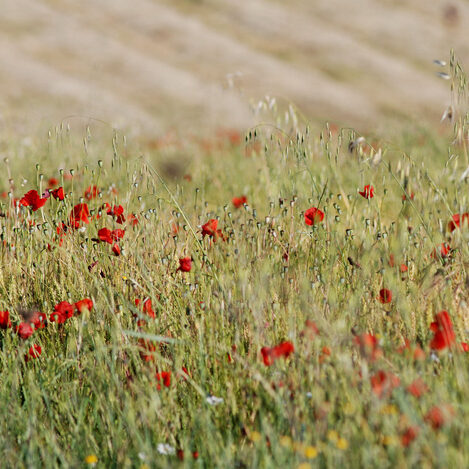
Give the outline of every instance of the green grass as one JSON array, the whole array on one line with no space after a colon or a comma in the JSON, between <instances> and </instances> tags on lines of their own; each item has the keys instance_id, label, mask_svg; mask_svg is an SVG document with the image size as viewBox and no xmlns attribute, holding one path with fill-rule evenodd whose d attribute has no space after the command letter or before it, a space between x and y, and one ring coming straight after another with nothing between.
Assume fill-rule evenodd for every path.
<instances>
[{"instance_id":1,"label":"green grass","mask_svg":"<svg viewBox=\"0 0 469 469\"><path fill-rule=\"evenodd\" d=\"M3 198L0 288L0 310L9 310L13 324L19 323L21 307L51 313L56 303L91 298L95 304L92 312L70 318L63 326L52 322L24 342L11 329L0 332L1 464L10 467L85 467L87 456L96 455L96 467L308 467L463 467L468 464L469 356L455 349L432 354L430 325L436 312L447 309L452 319L458 343L469 340L467 277L469 228L448 232L447 225L453 214L468 211L467 180L459 181L465 166L462 148L450 147L458 157L447 161L448 139L418 130L391 143L381 142L383 160L375 167L364 150L349 152L346 145L356 136L345 129L335 136L307 130L289 135L261 126L242 146L215 139L211 148L184 141L159 149L113 137L86 135L86 149L66 130L55 130L47 142L39 138L26 146L12 139L4 151L6 156L0 189L9 191L11 178L16 199L31 189L45 190L49 176L56 176L68 195L63 202L50 200L36 213L24 206L16 214ZM106 202L123 205L126 214L135 213L140 221L134 228L127 223L120 256L114 256L109 244L96 242L98 228L123 228L106 214L84 226L84 231L70 229L59 246L55 226L67 218L89 185L97 184L103 196L87 202L95 212ZM369 380L379 369L398 375L401 384L382 398L374 394ZM296 352L265 367L259 350L289 340ZM365 332L378 336L382 355L375 360L361 353L353 338ZM425 414L434 406L451 406L453 412L438 431L425 421ZM215 217L226 240L202 238L200 225ZM138 326L136 316L145 317L134 300L151 298L156 317ZM304 223L303 211L315 205L326 213L323 222L311 227ZM407 340L422 347L426 357L420 361L396 351ZM417 400L405 388L420 376L430 390ZM155 343L152 362L141 360L139 341L143 337ZM433 248L446 240L453 250L449 259L432 258ZM184 462L175 455L161 455L157 446L163 443L184 451ZM409 426L418 427L418 437L406 448L400 439ZM24 355L33 342L43 347L41 357L25 362ZM172 372L170 387L158 386L156 370ZM179 257L193 257L190 273L177 272ZM375 186L375 196L367 201L357 193L366 183ZM308 318L317 324L319 336L301 335ZM377 300L382 287L392 290L392 302L384 305ZM166 165L179 155L191 155L188 166ZM248 205L235 210L230 199L246 194ZM401 201L405 184L414 201ZM209 395L224 399L217 406L207 403ZM246 156L255 139L259 151ZM60 180L74 167L73 179ZM399 272L400 263L408 265L408 273ZM388 263L393 253L396 266Z\"/></svg>"}]
</instances>

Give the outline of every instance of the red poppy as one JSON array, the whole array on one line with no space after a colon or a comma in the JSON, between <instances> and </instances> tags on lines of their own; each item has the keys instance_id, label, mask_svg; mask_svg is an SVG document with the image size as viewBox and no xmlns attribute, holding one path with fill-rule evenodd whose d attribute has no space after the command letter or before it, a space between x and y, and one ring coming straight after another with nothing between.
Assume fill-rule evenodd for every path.
<instances>
[{"instance_id":1,"label":"red poppy","mask_svg":"<svg viewBox=\"0 0 469 469\"><path fill-rule=\"evenodd\" d=\"M392 301L392 292L388 289L381 289L379 292L379 301L384 304L389 303Z\"/></svg>"},{"instance_id":2,"label":"red poppy","mask_svg":"<svg viewBox=\"0 0 469 469\"><path fill-rule=\"evenodd\" d=\"M93 307L93 302L90 298L86 298L79 301L74 304L75 307L78 315L86 311L91 311Z\"/></svg>"},{"instance_id":3,"label":"red poppy","mask_svg":"<svg viewBox=\"0 0 469 469\"><path fill-rule=\"evenodd\" d=\"M92 185L94 186L90 186L85 190L84 197L88 200L92 200L92 199L97 197L98 193L98 189L96 185Z\"/></svg>"},{"instance_id":4,"label":"red poppy","mask_svg":"<svg viewBox=\"0 0 469 469\"><path fill-rule=\"evenodd\" d=\"M460 228L462 223L463 227L465 225L469 225L469 213L465 212L467 213L459 214L455 214L452 216L452 220L448 223L448 228L451 232L455 230L456 228Z\"/></svg>"},{"instance_id":5,"label":"red poppy","mask_svg":"<svg viewBox=\"0 0 469 469\"><path fill-rule=\"evenodd\" d=\"M417 378L406 388L408 392L412 394L414 397L419 398L429 390L428 386L425 383L421 378Z\"/></svg>"},{"instance_id":6,"label":"red poppy","mask_svg":"<svg viewBox=\"0 0 469 469\"><path fill-rule=\"evenodd\" d=\"M60 182L55 177L51 177L48 181L48 188L51 188L56 186Z\"/></svg>"},{"instance_id":7,"label":"red poppy","mask_svg":"<svg viewBox=\"0 0 469 469\"><path fill-rule=\"evenodd\" d=\"M133 214L128 215L127 219L128 223L132 226L136 226L138 223L138 219L136 215L132 213Z\"/></svg>"},{"instance_id":8,"label":"red poppy","mask_svg":"<svg viewBox=\"0 0 469 469\"><path fill-rule=\"evenodd\" d=\"M65 321L73 316L75 310L75 306L65 301L63 301L55 305L53 313L50 315L49 320L52 322L56 322L60 324L64 323Z\"/></svg>"},{"instance_id":9,"label":"red poppy","mask_svg":"<svg viewBox=\"0 0 469 469\"><path fill-rule=\"evenodd\" d=\"M404 201L408 200L406 194L403 194L402 196L402 200ZM412 191L409 198L411 199L409 200L414 200L414 194Z\"/></svg>"},{"instance_id":10,"label":"red poppy","mask_svg":"<svg viewBox=\"0 0 469 469\"><path fill-rule=\"evenodd\" d=\"M310 338L314 338L314 336L319 335L320 331L316 324L312 320L308 319L305 322L305 328L301 331L300 336L309 336Z\"/></svg>"},{"instance_id":11,"label":"red poppy","mask_svg":"<svg viewBox=\"0 0 469 469\"><path fill-rule=\"evenodd\" d=\"M11 327L11 322L9 316L9 312L7 311L0 311L0 328L2 329L6 329Z\"/></svg>"},{"instance_id":12,"label":"red poppy","mask_svg":"<svg viewBox=\"0 0 469 469\"><path fill-rule=\"evenodd\" d=\"M391 394L393 389L399 386L400 382L399 378L390 372L379 370L376 374L370 377L371 386L374 394L381 398Z\"/></svg>"},{"instance_id":13,"label":"red poppy","mask_svg":"<svg viewBox=\"0 0 469 469\"><path fill-rule=\"evenodd\" d=\"M371 185L365 185L363 191L359 191L359 194L363 197L367 199L370 199L374 197L374 187Z\"/></svg>"},{"instance_id":14,"label":"red poppy","mask_svg":"<svg viewBox=\"0 0 469 469\"><path fill-rule=\"evenodd\" d=\"M469 344L464 342L461 342L461 347L464 352L469 352Z\"/></svg>"},{"instance_id":15,"label":"red poppy","mask_svg":"<svg viewBox=\"0 0 469 469\"><path fill-rule=\"evenodd\" d=\"M415 440L415 439L418 435L419 431L419 428L415 426L411 426L406 429L406 431L402 434L401 439L402 446L407 447L409 446L411 442Z\"/></svg>"},{"instance_id":16,"label":"red poppy","mask_svg":"<svg viewBox=\"0 0 469 469\"><path fill-rule=\"evenodd\" d=\"M315 207L312 207L305 211L304 215L305 223L310 226L314 225L314 224L322 222L324 218L324 212L323 212L319 209Z\"/></svg>"},{"instance_id":17,"label":"red poppy","mask_svg":"<svg viewBox=\"0 0 469 469\"><path fill-rule=\"evenodd\" d=\"M191 268L191 265L192 261L191 257L187 257L179 259L179 268L176 270L180 271L185 272L190 272Z\"/></svg>"},{"instance_id":18,"label":"red poppy","mask_svg":"<svg viewBox=\"0 0 469 469\"><path fill-rule=\"evenodd\" d=\"M54 198L59 200L62 201L64 200L64 192L62 187L58 187L60 188L50 191L50 193Z\"/></svg>"},{"instance_id":19,"label":"red poppy","mask_svg":"<svg viewBox=\"0 0 469 469\"><path fill-rule=\"evenodd\" d=\"M234 197L232 200L232 202L235 208L239 208L245 204L246 202L247 204L247 197L243 195L244 196L238 197Z\"/></svg>"},{"instance_id":20,"label":"red poppy","mask_svg":"<svg viewBox=\"0 0 469 469\"><path fill-rule=\"evenodd\" d=\"M16 328L16 333L24 340L30 337L33 333L33 329L30 324L25 322L21 322Z\"/></svg>"},{"instance_id":21,"label":"red poppy","mask_svg":"<svg viewBox=\"0 0 469 469\"><path fill-rule=\"evenodd\" d=\"M121 250L119 245L116 243L114 243L113 247L112 245L112 250L115 256L119 256L121 254Z\"/></svg>"},{"instance_id":22,"label":"red poppy","mask_svg":"<svg viewBox=\"0 0 469 469\"><path fill-rule=\"evenodd\" d=\"M441 350L451 346L455 341L455 335L450 317L447 311L442 311L435 315L435 321L431 323L430 328L435 335L430 343L430 348L437 350Z\"/></svg>"},{"instance_id":23,"label":"red poppy","mask_svg":"<svg viewBox=\"0 0 469 469\"><path fill-rule=\"evenodd\" d=\"M204 238L207 235L215 240L219 237L223 238L224 240L224 236L221 230L217 228L218 224L218 220L214 219L210 219L206 224L202 225L202 234Z\"/></svg>"},{"instance_id":24,"label":"red poppy","mask_svg":"<svg viewBox=\"0 0 469 469\"><path fill-rule=\"evenodd\" d=\"M446 258L450 253L451 252L451 248L449 244L447 243L441 243L439 246L440 254L442 258ZM438 257L436 250L435 248L430 256L434 259L437 259Z\"/></svg>"},{"instance_id":25,"label":"red poppy","mask_svg":"<svg viewBox=\"0 0 469 469\"><path fill-rule=\"evenodd\" d=\"M267 347L263 347L261 350L262 358L263 356L263 361L266 366L270 366L274 361L281 357L288 358L294 351L294 346L291 342L287 341L271 348Z\"/></svg>"},{"instance_id":26,"label":"red poppy","mask_svg":"<svg viewBox=\"0 0 469 469\"><path fill-rule=\"evenodd\" d=\"M451 406L447 405L441 407L433 406L427 413L423 419L435 430L442 428L450 419L453 415L454 411Z\"/></svg>"},{"instance_id":27,"label":"red poppy","mask_svg":"<svg viewBox=\"0 0 469 469\"><path fill-rule=\"evenodd\" d=\"M367 333L355 336L354 341L360 348L360 352L365 358L369 358L372 361L374 361L382 356L382 351L379 346L378 339L374 336Z\"/></svg>"},{"instance_id":28,"label":"red poppy","mask_svg":"<svg viewBox=\"0 0 469 469\"><path fill-rule=\"evenodd\" d=\"M155 344L152 342L148 340L141 338L138 341L141 350L140 351L140 358L146 362L153 361L154 357L153 352L155 352L157 348Z\"/></svg>"},{"instance_id":29,"label":"red poppy","mask_svg":"<svg viewBox=\"0 0 469 469\"><path fill-rule=\"evenodd\" d=\"M37 344L33 344L29 349L28 351L28 355L26 357L26 361L29 361L30 359L34 359L39 357L40 356L42 352L42 348L38 345Z\"/></svg>"},{"instance_id":30,"label":"red poppy","mask_svg":"<svg viewBox=\"0 0 469 469\"><path fill-rule=\"evenodd\" d=\"M125 223L124 211L123 207L120 205L116 206L116 204L114 207L107 210L107 214L115 218L116 223L121 224Z\"/></svg>"},{"instance_id":31,"label":"red poppy","mask_svg":"<svg viewBox=\"0 0 469 469\"><path fill-rule=\"evenodd\" d=\"M45 327L45 326L47 322L47 316L45 313L39 312L33 312L30 318L29 317L29 322L34 325L34 330L46 328Z\"/></svg>"},{"instance_id":32,"label":"red poppy","mask_svg":"<svg viewBox=\"0 0 469 469\"><path fill-rule=\"evenodd\" d=\"M424 360L426 355L425 354L425 353L422 349L418 344L414 347L412 348L409 340L405 338L405 345L399 347L397 350L398 353L402 353L407 352L412 356L414 361Z\"/></svg>"},{"instance_id":33,"label":"red poppy","mask_svg":"<svg viewBox=\"0 0 469 469\"><path fill-rule=\"evenodd\" d=\"M75 228L79 228L81 223L89 224L89 218L90 214L87 203L81 203L74 206L70 214L70 224Z\"/></svg>"},{"instance_id":34,"label":"red poppy","mask_svg":"<svg viewBox=\"0 0 469 469\"><path fill-rule=\"evenodd\" d=\"M101 241L111 244L115 241L119 241L118 240L123 238L125 231L120 229L112 230L112 231L107 228L103 228L98 231L98 236Z\"/></svg>"},{"instance_id":35,"label":"red poppy","mask_svg":"<svg viewBox=\"0 0 469 469\"><path fill-rule=\"evenodd\" d=\"M143 312L148 316L152 318L156 317L154 310L152 308L152 302L150 298L147 298L143 303ZM135 303L137 307L138 306L140 305L141 301L140 299L135 299Z\"/></svg>"},{"instance_id":36,"label":"red poppy","mask_svg":"<svg viewBox=\"0 0 469 469\"><path fill-rule=\"evenodd\" d=\"M408 270L408 266L406 264L402 263L400 266L400 272L403 273L407 272Z\"/></svg>"},{"instance_id":37,"label":"red poppy","mask_svg":"<svg viewBox=\"0 0 469 469\"><path fill-rule=\"evenodd\" d=\"M28 206L32 207L32 210L35 211L44 206L47 200L47 198L41 198L36 190L30 190L20 199L19 203L24 206Z\"/></svg>"},{"instance_id":38,"label":"red poppy","mask_svg":"<svg viewBox=\"0 0 469 469\"><path fill-rule=\"evenodd\" d=\"M155 376L158 383L157 384L157 389L161 391L161 386L160 382L162 382L165 387L169 387L171 382L171 372L157 372Z\"/></svg>"}]
</instances>

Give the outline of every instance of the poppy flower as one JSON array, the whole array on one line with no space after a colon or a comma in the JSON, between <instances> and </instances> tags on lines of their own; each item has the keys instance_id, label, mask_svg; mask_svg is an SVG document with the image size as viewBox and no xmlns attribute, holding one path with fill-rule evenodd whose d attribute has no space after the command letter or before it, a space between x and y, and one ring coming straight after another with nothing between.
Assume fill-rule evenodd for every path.
<instances>
[{"instance_id":1,"label":"poppy flower","mask_svg":"<svg viewBox=\"0 0 469 469\"><path fill-rule=\"evenodd\" d=\"M36 330L45 328L47 321L47 316L45 313L39 312L33 312L29 319L28 320L30 323L34 325L34 329Z\"/></svg>"},{"instance_id":2,"label":"poppy flower","mask_svg":"<svg viewBox=\"0 0 469 469\"><path fill-rule=\"evenodd\" d=\"M98 231L98 236L101 241L111 244L115 241L119 241L118 240L123 238L125 231L120 229L112 230L111 230L107 228L103 228Z\"/></svg>"},{"instance_id":3,"label":"poppy flower","mask_svg":"<svg viewBox=\"0 0 469 469\"><path fill-rule=\"evenodd\" d=\"M155 376L157 381L158 381L157 385L157 389L161 391L161 381L165 387L169 387L171 382L171 372L157 372Z\"/></svg>"},{"instance_id":4,"label":"poppy flower","mask_svg":"<svg viewBox=\"0 0 469 469\"><path fill-rule=\"evenodd\" d=\"M59 182L57 178L53 177L51 177L48 181L48 188L50 189L58 185Z\"/></svg>"},{"instance_id":5,"label":"poppy flower","mask_svg":"<svg viewBox=\"0 0 469 469\"><path fill-rule=\"evenodd\" d=\"M419 398L429 390L428 386L425 383L421 378L417 378L406 388L408 392L412 394L414 397Z\"/></svg>"},{"instance_id":6,"label":"poppy flower","mask_svg":"<svg viewBox=\"0 0 469 469\"><path fill-rule=\"evenodd\" d=\"M446 348L451 346L455 341L455 335L450 317L447 311L442 311L435 315L435 321L431 323L430 328L435 335L430 343L430 347L435 350L442 350Z\"/></svg>"},{"instance_id":7,"label":"poppy flower","mask_svg":"<svg viewBox=\"0 0 469 469\"><path fill-rule=\"evenodd\" d=\"M35 211L44 206L47 200L47 198L41 198L36 190L30 190L20 199L19 203L24 206L28 206L32 207L32 210Z\"/></svg>"},{"instance_id":8,"label":"poppy flower","mask_svg":"<svg viewBox=\"0 0 469 469\"><path fill-rule=\"evenodd\" d=\"M179 259L179 268L176 270L180 271L185 272L190 272L191 268L191 265L192 261L191 257L187 257Z\"/></svg>"},{"instance_id":9,"label":"poppy flower","mask_svg":"<svg viewBox=\"0 0 469 469\"><path fill-rule=\"evenodd\" d=\"M402 196L402 200L405 201L411 199L409 200L414 200L414 194L415 193L411 192L409 199L407 198L406 194L403 194Z\"/></svg>"},{"instance_id":10,"label":"poppy flower","mask_svg":"<svg viewBox=\"0 0 469 469\"><path fill-rule=\"evenodd\" d=\"M447 243L442 243L439 245L439 249L441 257L444 258L448 257L448 256L451 252L451 248L449 244ZM434 259L437 259L438 257L436 250L435 248L430 256Z\"/></svg>"},{"instance_id":11,"label":"poppy flower","mask_svg":"<svg viewBox=\"0 0 469 469\"><path fill-rule=\"evenodd\" d=\"M150 298L147 298L143 303L143 312L148 316L152 318L156 317L155 313L152 308L152 302ZM140 305L141 301L140 299L135 299L135 305L138 306Z\"/></svg>"},{"instance_id":12,"label":"poppy flower","mask_svg":"<svg viewBox=\"0 0 469 469\"><path fill-rule=\"evenodd\" d=\"M261 350L262 358L263 356L263 361L266 366L270 366L276 360L281 357L288 358L294 351L294 346L291 342L287 341L271 348L267 347L263 347Z\"/></svg>"},{"instance_id":13,"label":"poppy flower","mask_svg":"<svg viewBox=\"0 0 469 469\"><path fill-rule=\"evenodd\" d=\"M84 195L84 197L88 200L92 200L92 199L97 197L98 193L98 189L96 185L92 185L94 186L90 186L85 190Z\"/></svg>"},{"instance_id":14,"label":"poppy flower","mask_svg":"<svg viewBox=\"0 0 469 469\"><path fill-rule=\"evenodd\" d=\"M136 226L138 223L138 219L136 215L132 213L133 214L128 215L127 219L128 223L132 226Z\"/></svg>"},{"instance_id":15,"label":"poppy flower","mask_svg":"<svg viewBox=\"0 0 469 469\"><path fill-rule=\"evenodd\" d=\"M124 212L124 208L120 205L116 206L116 204L114 207L107 210L107 214L115 218L116 223L121 224L125 223L125 218L123 214Z\"/></svg>"},{"instance_id":16,"label":"poppy flower","mask_svg":"<svg viewBox=\"0 0 469 469\"><path fill-rule=\"evenodd\" d=\"M415 439L418 435L419 431L419 428L415 426L411 426L406 429L406 431L402 434L401 438L401 442L402 446L407 447L409 446L411 442L415 440Z\"/></svg>"},{"instance_id":17,"label":"poppy flower","mask_svg":"<svg viewBox=\"0 0 469 469\"><path fill-rule=\"evenodd\" d=\"M373 393L377 396L381 398L386 396L390 394L394 388L398 387L400 383L400 379L392 373L381 370L380 369L377 373L370 377L370 381Z\"/></svg>"},{"instance_id":18,"label":"poppy flower","mask_svg":"<svg viewBox=\"0 0 469 469\"><path fill-rule=\"evenodd\" d=\"M382 356L382 350L380 349L378 339L374 336L367 333L355 336L354 339L355 344L359 346L361 355L368 358L372 361L374 361Z\"/></svg>"},{"instance_id":19,"label":"poppy flower","mask_svg":"<svg viewBox=\"0 0 469 469\"><path fill-rule=\"evenodd\" d=\"M450 419L454 413L454 411L451 406L447 405L441 407L437 406L433 406L427 413L423 419L435 430L442 428Z\"/></svg>"},{"instance_id":20,"label":"poppy flower","mask_svg":"<svg viewBox=\"0 0 469 469\"><path fill-rule=\"evenodd\" d=\"M359 191L359 194L363 197L367 199L370 199L374 197L374 187L371 185L365 185L363 191Z\"/></svg>"},{"instance_id":21,"label":"poppy flower","mask_svg":"<svg viewBox=\"0 0 469 469\"><path fill-rule=\"evenodd\" d=\"M384 304L390 303L392 300L392 292L388 289L381 289L379 292L379 301Z\"/></svg>"},{"instance_id":22,"label":"poppy flower","mask_svg":"<svg viewBox=\"0 0 469 469\"><path fill-rule=\"evenodd\" d=\"M81 223L89 224L89 218L90 214L87 203L81 203L74 206L70 214L70 223L75 229L79 228Z\"/></svg>"},{"instance_id":23,"label":"poppy flower","mask_svg":"<svg viewBox=\"0 0 469 469\"><path fill-rule=\"evenodd\" d=\"M40 356L42 352L42 348L38 345L37 344L33 344L29 349L28 351L28 355L26 357L26 361L29 361L30 359L34 359L39 357Z\"/></svg>"},{"instance_id":24,"label":"poppy flower","mask_svg":"<svg viewBox=\"0 0 469 469\"><path fill-rule=\"evenodd\" d=\"M400 353L408 352L412 357L414 361L424 360L426 356L425 353L422 349L417 343L415 347L411 347L410 341L407 339L405 339L405 345L401 346L397 349L397 352Z\"/></svg>"},{"instance_id":25,"label":"poppy flower","mask_svg":"<svg viewBox=\"0 0 469 469\"><path fill-rule=\"evenodd\" d=\"M30 337L33 333L33 329L30 324L25 322L21 322L16 328L16 333L24 340Z\"/></svg>"},{"instance_id":26,"label":"poppy flower","mask_svg":"<svg viewBox=\"0 0 469 469\"><path fill-rule=\"evenodd\" d=\"M154 358L153 352L155 352L157 348L155 344L152 342L148 340L141 338L138 341L140 348L140 358L146 362L153 361L155 357Z\"/></svg>"},{"instance_id":27,"label":"poppy flower","mask_svg":"<svg viewBox=\"0 0 469 469\"><path fill-rule=\"evenodd\" d=\"M62 187L57 188L59 189L51 190L50 193L54 198L59 200L62 201L64 200L64 192Z\"/></svg>"},{"instance_id":28,"label":"poppy flower","mask_svg":"<svg viewBox=\"0 0 469 469\"><path fill-rule=\"evenodd\" d=\"M318 327L317 327L316 323L309 319L308 318L305 322L305 326L303 330L301 331L300 336L305 337L303 336L308 336L311 338L315 338L313 337L319 335L320 332Z\"/></svg>"},{"instance_id":29,"label":"poppy flower","mask_svg":"<svg viewBox=\"0 0 469 469\"><path fill-rule=\"evenodd\" d=\"M224 236L221 230L217 228L218 224L218 220L214 219L210 219L208 222L203 225L202 226L202 234L204 238L207 235L212 238L213 238L215 242L217 238L220 237L224 240Z\"/></svg>"},{"instance_id":30,"label":"poppy flower","mask_svg":"<svg viewBox=\"0 0 469 469\"><path fill-rule=\"evenodd\" d=\"M400 272L403 273L407 272L408 270L408 266L406 264L402 263L400 266Z\"/></svg>"},{"instance_id":31,"label":"poppy flower","mask_svg":"<svg viewBox=\"0 0 469 469\"><path fill-rule=\"evenodd\" d=\"M239 208L245 204L246 202L247 204L247 197L243 195L243 196L238 197L234 197L232 200L232 204L233 204L235 208Z\"/></svg>"},{"instance_id":32,"label":"poppy flower","mask_svg":"<svg viewBox=\"0 0 469 469\"><path fill-rule=\"evenodd\" d=\"M319 209L315 207L312 207L305 211L304 215L305 223L310 226L314 225L323 221L324 217L324 212L323 212Z\"/></svg>"},{"instance_id":33,"label":"poppy flower","mask_svg":"<svg viewBox=\"0 0 469 469\"><path fill-rule=\"evenodd\" d=\"M461 345L462 351L467 352L469 352L469 344L464 342L461 342Z\"/></svg>"},{"instance_id":34,"label":"poppy flower","mask_svg":"<svg viewBox=\"0 0 469 469\"><path fill-rule=\"evenodd\" d=\"M469 225L469 213L465 212L467 213L459 214L455 214L452 216L452 220L450 221L448 225L448 229L452 232L457 228L461 228L461 223L464 227L464 225Z\"/></svg>"},{"instance_id":35,"label":"poppy flower","mask_svg":"<svg viewBox=\"0 0 469 469\"><path fill-rule=\"evenodd\" d=\"M11 327L11 323L8 311L0 311L0 328L2 329L6 329Z\"/></svg>"},{"instance_id":36,"label":"poppy flower","mask_svg":"<svg viewBox=\"0 0 469 469\"><path fill-rule=\"evenodd\" d=\"M121 254L121 250L119 245L116 243L114 243L113 247L112 245L112 250L115 256L119 256Z\"/></svg>"},{"instance_id":37,"label":"poppy flower","mask_svg":"<svg viewBox=\"0 0 469 469\"><path fill-rule=\"evenodd\" d=\"M85 298L75 303L74 305L78 314L80 314L84 312L85 311L91 311L93 307L93 302L90 298Z\"/></svg>"}]
</instances>

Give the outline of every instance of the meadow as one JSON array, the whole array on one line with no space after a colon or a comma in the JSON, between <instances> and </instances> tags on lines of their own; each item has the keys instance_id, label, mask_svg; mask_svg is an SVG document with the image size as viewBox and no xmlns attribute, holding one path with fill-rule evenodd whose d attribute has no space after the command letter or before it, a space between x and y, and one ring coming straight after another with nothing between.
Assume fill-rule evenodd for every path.
<instances>
[{"instance_id":1,"label":"meadow","mask_svg":"<svg viewBox=\"0 0 469 469\"><path fill-rule=\"evenodd\" d=\"M322 129L310 128L290 110L271 125L260 125L245 132L221 131L206 138L135 140L95 124L80 133L58 125L48 135L19 141L13 137L2 140L1 210L0 333L1 466L6 467L296 467L467 467L469 461L468 266L469 238L467 116L455 115L437 131L415 125L389 139L359 135L352 130L327 125ZM274 102L264 102L265 109L275 109Z\"/></svg>"}]
</instances>

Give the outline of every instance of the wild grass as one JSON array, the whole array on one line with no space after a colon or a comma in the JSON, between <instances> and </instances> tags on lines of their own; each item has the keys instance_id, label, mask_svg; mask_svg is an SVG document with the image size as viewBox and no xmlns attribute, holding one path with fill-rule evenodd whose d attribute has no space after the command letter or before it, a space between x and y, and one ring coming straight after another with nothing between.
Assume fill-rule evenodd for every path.
<instances>
[{"instance_id":1,"label":"wild grass","mask_svg":"<svg viewBox=\"0 0 469 469\"><path fill-rule=\"evenodd\" d=\"M464 220L450 232L451 216L468 212L468 181L463 143L418 127L393 142L364 140L349 149L358 136L352 130L329 128L315 132L299 124L293 133L266 125L251 130L240 144L236 138L215 138L202 142L177 142L168 146L129 142L119 135L94 139L92 129L85 132L83 144L64 128L54 129L47 138L18 143L12 138L3 150L1 240L0 311L8 310L14 327L0 331L1 448L4 467L288 467L464 467L468 465L469 357L460 344L469 340L468 281L469 228ZM51 322L24 341L14 332L24 310L51 312L60 301L75 302L90 297L95 307L60 324ZM67 194L64 202L50 198L38 212L13 204L31 188L43 193L52 175ZM456 338L451 347L432 352L431 322L442 309L449 312ZM57 229L78 203L87 203L91 212L90 223L67 231L61 244ZM289 341L295 351L266 367L260 350ZM97 234L102 227L125 230L119 257ZM123 206L125 215L136 214L139 224L119 223L102 208L104 203ZM324 211L324 219L311 226L305 225L304 212L312 206ZM218 220L219 238L202 237L202 225L212 218ZM145 314L135 300L151 299L154 319ZM407 389L418 378L426 384L420 398ZM42 346L39 358L24 360L32 343ZM191 272L179 272L179 258L192 257ZM358 194L368 184L375 186L374 197L367 199ZM85 189L97 185L99 196L90 200L84 198ZM378 301L383 287L393 292L389 304ZM236 209L231 198L246 195L248 201ZM169 387L154 375L171 371ZM191 155L185 167L173 163L180 155ZM364 346L365 334L373 335L379 343ZM386 373L382 390L376 381L381 371ZM451 249L442 257L440 243L448 243ZM405 444L410 427L416 438Z\"/></svg>"}]
</instances>

